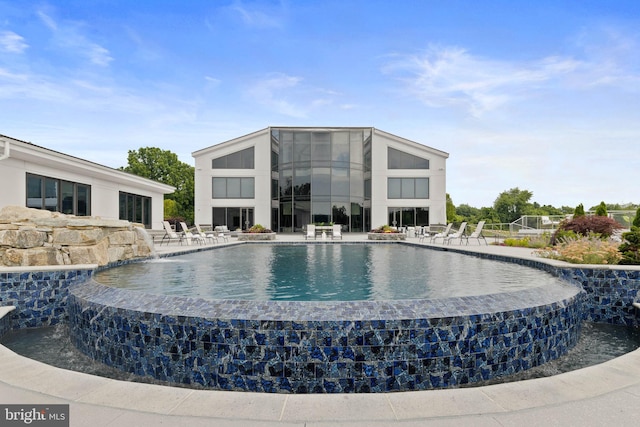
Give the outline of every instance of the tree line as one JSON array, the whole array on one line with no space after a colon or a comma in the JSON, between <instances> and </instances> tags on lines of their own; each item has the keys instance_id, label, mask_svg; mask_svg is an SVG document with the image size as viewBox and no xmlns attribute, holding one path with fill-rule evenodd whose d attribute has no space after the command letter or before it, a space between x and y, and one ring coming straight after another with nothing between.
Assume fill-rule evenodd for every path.
<instances>
[{"instance_id":1,"label":"tree line","mask_svg":"<svg viewBox=\"0 0 640 427\"><path fill-rule=\"evenodd\" d=\"M194 167L179 160L177 155L168 150L164 150L154 147L145 147L137 150L129 150L127 159L128 165L118 169L140 176L176 187L175 193L165 195L164 208L164 218L179 218L193 224L194 216ZM516 187L502 192L498 196L491 207L476 208L466 204L456 206L448 193L446 203L447 222L465 222L476 223L483 219L489 223L510 223L525 215L539 216L544 215L550 216L572 214L577 207L567 206L556 207L549 205L541 205L536 202L530 202L534 194L530 191L520 189ZM605 204L607 210L636 210L640 205L630 204L622 205L618 204ZM587 210L597 210L597 205Z\"/></svg>"},{"instance_id":2,"label":"tree line","mask_svg":"<svg viewBox=\"0 0 640 427\"><path fill-rule=\"evenodd\" d=\"M501 192L498 196L491 207L476 208L466 204L455 206L451 197L447 193L447 222L465 222L476 223L483 219L489 223L510 223L525 215L536 216L548 216L573 214L578 209L584 209L583 205L575 206L566 206L556 207L549 205L541 205L536 202L530 202L534 194L528 190L522 190L517 187ZM599 205L591 207L587 211L595 211L599 209L614 210L636 210L640 205L632 204L607 204L603 202Z\"/></svg>"}]
</instances>

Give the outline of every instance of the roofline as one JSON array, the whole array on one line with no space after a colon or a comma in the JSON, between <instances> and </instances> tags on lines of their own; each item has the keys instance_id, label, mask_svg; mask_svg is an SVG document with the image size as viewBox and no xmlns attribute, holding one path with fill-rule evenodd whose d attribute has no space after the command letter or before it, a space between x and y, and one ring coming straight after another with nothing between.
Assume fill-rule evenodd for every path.
<instances>
[{"instance_id":1,"label":"roofline","mask_svg":"<svg viewBox=\"0 0 640 427\"><path fill-rule=\"evenodd\" d=\"M192 157L200 156L211 150L216 149L222 145L230 145L232 144L268 131L270 130L270 126L251 133L229 140L218 143L196 151L192 152Z\"/></svg>"},{"instance_id":2,"label":"roofline","mask_svg":"<svg viewBox=\"0 0 640 427\"><path fill-rule=\"evenodd\" d=\"M435 154L437 154L445 158L449 158L449 153L445 152L446 151L439 150L427 145L392 134L381 130L376 128L372 128L374 129L374 133L378 133L394 139L415 144L419 147L423 149L427 149Z\"/></svg>"},{"instance_id":3,"label":"roofline","mask_svg":"<svg viewBox=\"0 0 640 427\"><path fill-rule=\"evenodd\" d=\"M199 150L192 152L192 157L200 156L211 150L216 150L222 145L227 145L235 143L257 135L266 131L270 134L271 129L307 130L312 131L316 130L320 131L335 130L361 129L371 129L373 133L377 133L391 138L397 140L410 143L415 144L422 149L427 149L433 153L441 156L445 158L449 158L449 153L439 150L427 145L398 136L381 130L371 126L343 126L331 127L309 126L270 126L254 132L229 140L221 142Z\"/></svg>"},{"instance_id":4,"label":"roofline","mask_svg":"<svg viewBox=\"0 0 640 427\"><path fill-rule=\"evenodd\" d=\"M28 142L4 135L0 133L0 140L5 139L11 144L16 143L21 144L27 148L52 156L61 160L71 161L79 165L83 168L88 170L90 169L97 170L103 174L109 174L119 176L122 180L129 181L137 181L146 185L155 187L159 190L168 194L175 192L176 188L172 186L127 172L100 164L84 159L57 151ZM12 147L12 152L10 158L15 156L15 147Z\"/></svg>"}]
</instances>

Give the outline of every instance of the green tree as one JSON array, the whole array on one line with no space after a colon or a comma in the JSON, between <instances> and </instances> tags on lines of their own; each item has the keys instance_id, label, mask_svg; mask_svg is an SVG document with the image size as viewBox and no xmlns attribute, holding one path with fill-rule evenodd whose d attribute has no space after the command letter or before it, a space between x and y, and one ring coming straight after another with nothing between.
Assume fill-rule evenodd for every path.
<instances>
[{"instance_id":1,"label":"green tree","mask_svg":"<svg viewBox=\"0 0 640 427\"><path fill-rule=\"evenodd\" d=\"M164 217L167 218L172 218L179 217L180 215L177 202L175 200L169 199L165 199L164 202Z\"/></svg>"},{"instance_id":2,"label":"green tree","mask_svg":"<svg viewBox=\"0 0 640 427\"><path fill-rule=\"evenodd\" d=\"M596 208L595 212L596 216L608 216L607 207L604 201L602 201Z\"/></svg>"},{"instance_id":3,"label":"green tree","mask_svg":"<svg viewBox=\"0 0 640 427\"><path fill-rule=\"evenodd\" d=\"M639 207L636 213L636 215L632 222L633 226L638 227L640 227L640 207Z\"/></svg>"},{"instance_id":4,"label":"green tree","mask_svg":"<svg viewBox=\"0 0 640 427\"><path fill-rule=\"evenodd\" d=\"M517 187L501 193L495 201L493 207L497 214L501 223L510 223L518 219L523 215L528 214L528 210L533 209L533 205L529 201L534 193L527 190L521 190Z\"/></svg>"},{"instance_id":5,"label":"green tree","mask_svg":"<svg viewBox=\"0 0 640 427\"><path fill-rule=\"evenodd\" d=\"M581 203L575 208L574 213L574 217L585 216L585 213L583 204Z\"/></svg>"},{"instance_id":6,"label":"green tree","mask_svg":"<svg viewBox=\"0 0 640 427\"><path fill-rule=\"evenodd\" d=\"M155 147L146 147L136 150L128 150L128 166L119 168L121 170L176 187L176 191L171 194L165 195L165 199L174 200L177 205L177 216L184 217L187 222L192 223L194 216L194 167L180 161L175 153Z\"/></svg>"},{"instance_id":7,"label":"green tree","mask_svg":"<svg viewBox=\"0 0 640 427\"><path fill-rule=\"evenodd\" d=\"M456 218L456 208L449 194L447 192L446 197L446 214L447 222L454 222Z\"/></svg>"}]
</instances>

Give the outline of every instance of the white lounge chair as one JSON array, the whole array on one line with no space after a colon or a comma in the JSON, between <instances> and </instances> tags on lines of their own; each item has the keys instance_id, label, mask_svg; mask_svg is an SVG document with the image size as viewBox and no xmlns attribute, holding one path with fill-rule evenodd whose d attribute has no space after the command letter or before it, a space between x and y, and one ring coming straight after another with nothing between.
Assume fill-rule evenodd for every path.
<instances>
[{"instance_id":1,"label":"white lounge chair","mask_svg":"<svg viewBox=\"0 0 640 427\"><path fill-rule=\"evenodd\" d=\"M555 221L551 220L549 216L542 216L540 217L541 221L541 224L543 228L545 227L549 227L553 228L554 226L559 225L559 221Z\"/></svg>"},{"instance_id":2,"label":"white lounge chair","mask_svg":"<svg viewBox=\"0 0 640 427\"><path fill-rule=\"evenodd\" d=\"M204 238L209 240L212 243L218 243L218 240L215 232L213 231L203 231L202 226L199 224L195 224L195 227L197 231L200 236L204 236Z\"/></svg>"},{"instance_id":3,"label":"white lounge chair","mask_svg":"<svg viewBox=\"0 0 640 427\"><path fill-rule=\"evenodd\" d=\"M444 239L448 236L453 225L453 223L448 223L445 229L445 230L439 233L433 234L435 235L430 236L430 243L436 243L436 239L442 238L444 243ZM429 237L428 233L425 232L421 237L419 241L423 241L426 237Z\"/></svg>"},{"instance_id":4,"label":"white lounge chair","mask_svg":"<svg viewBox=\"0 0 640 427\"><path fill-rule=\"evenodd\" d=\"M230 232L226 225L220 225L222 226L217 226L213 229L216 233L218 238L222 238L225 242L229 242Z\"/></svg>"},{"instance_id":5,"label":"white lounge chair","mask_svg":"<svg viewBox=\"0 0 640 427\"><path fill-rule=\"evenodd\" d=\"M477 225L475 230L468 236L464 237L468 246L469 242L470 239L475 239L478 241L478 245L480 245L480 240L482 239L485 243L485 245L488 245L486 238L482 235L482 231L485 223L484 219L483 221L479 221Z\"/></svg>"},{"instance_id":6,"label":"white lounge chair","mask_svg":"<svg viewBox=\"0 0 640 427\"><path fill-rule=\"evenodd\" d=\"M338 224L332 226L332 240L336 238L340 238L342 241L341 227L342 226Z\"/></svg>"},{"instance_id":7,"label":"white lounge chair","mask_svg":"<svg viewBox=\"0 0 640 427\"><path fill-rule=\"evenodd\" d=\"M313 224L308 224L306 227L305 241L306 240L308 240L310 238L316 239L316 232L315 225Z\"/></svg>"},{"instance_id":8,"label":"white lounge chair","mask_svg":"<svg viewBox=\"0 0 640 427\"><path fill-rule=\"evenodd\" d=\"M184 237L188 245L189 244L190 245L192 241L194 241L200 244L204 244L205 242L205 238L204 236L199 234L200 233L193 233L187 226L185 222L180 222L181 227L183 231Z\"/></svg>"},{"instance_id":9,"label":"white lounge chair","mask_svg":"<svg viewBox=\"0 0 640 427\"><path fill-rule=\"evenodd\" d=\"M462 222L464 223L461 223L460 227L456 232L445 237L443 243L448 244L449 244L454 240L459 239L461 244L462 239L464 238L464 234L466 229L467 222Z\"/></svg>"},{"instance_id":10,"label":"white lounge chair","mask_svg":"<svg viewBox=\"0 0 640 427\"><path fill-rule=\"evenodd\" d=\"M179 241L180 244L182 244L183 238L183 236L179 234L171 228L171 224L167 221L163 221L163 227L165 231L165 235L162 238L160 245L166 241L167 245L172 241Z\"/></svg>"}]
</instances>

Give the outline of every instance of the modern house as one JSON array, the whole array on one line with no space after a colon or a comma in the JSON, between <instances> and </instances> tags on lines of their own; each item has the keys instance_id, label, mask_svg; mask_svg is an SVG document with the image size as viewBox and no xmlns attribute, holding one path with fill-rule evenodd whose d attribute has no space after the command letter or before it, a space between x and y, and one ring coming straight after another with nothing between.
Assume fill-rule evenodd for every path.
<instances>
[{"instance_id":1,"label":"modern house","mask_svg":"<svg viewBox=\"0 0 640 427\"><path fill-rule=\"evenodd\" d=\"M448 153L369 127L330 128L322 127L269 127L247 135L193 152L195 163L195 223L226 225L231 229L246 229L257 223L278 232L297 232L310 223L341 224L344 232L366 232L373 228L386 224L398 227L446 223L446 161Z\"/></svg>"},{"instance_id":2,"label":"modern house","mask_svg":"<svg viewBox=\"0 0 640 427\"><path fill-rule=\"evenodd\" d=\"M174 187L35 145L31 143L0 135L0 182L2 186L0 193L0 208L11 205L42 209L80 216L90 216L114 219L123 219L144 224L146 228L162 229L164 206L164 195L175 191Z\"/></svg>"}]
</instances>

